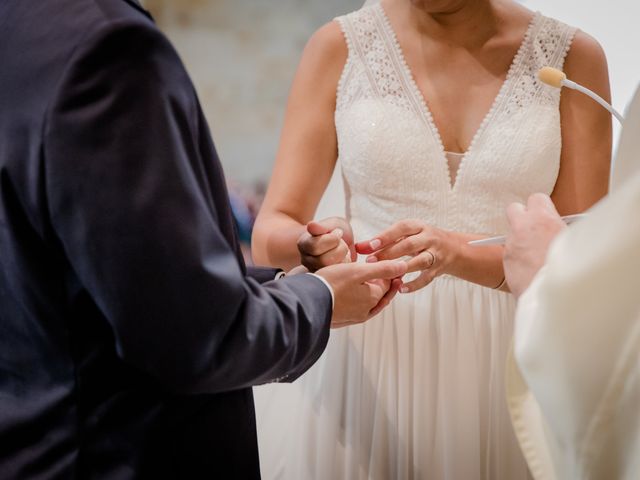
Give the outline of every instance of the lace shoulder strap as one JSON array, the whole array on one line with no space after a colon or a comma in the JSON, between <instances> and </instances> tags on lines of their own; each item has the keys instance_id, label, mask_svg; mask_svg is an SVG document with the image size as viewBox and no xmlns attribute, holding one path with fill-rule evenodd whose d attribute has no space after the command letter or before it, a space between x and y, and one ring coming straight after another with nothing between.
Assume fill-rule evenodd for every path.
<instances>
[{"instance_id":1,"label":"lace shoulder strap","mask_svg":"<svg viewBox=\"0 0 640 480\"><path fill-rule=\"evenodd\" d=\"M344 36L348 49L348 57L338 85L336 110L339 110L351 104L364 95L372 96L371 88L374 84L365 80L371 80L367 66L367 56L374 47L378 34L374 19L373 6L365 6L359 10L335 19L339 24Z\"/></svg>"},{"instance_id":2,"label":"lace shoulder strap","mask_svg":"<svg viewBox=\"0 0 640 480\"><path fill-rule=\"evenodd\" d=\"M569 51L576 29L554 19L536 13L531 31L525 41L525 46L522 57L518 61L513 82L508 93L509 100L505 103L505 108L512 113L524 106L534 104L558 107L561 93L560 89L549 87L538 80L538 71L546 65L562 70L566 56Z\"/></svg>"},{"instance_id":3,"label":"lace shoulder strap","mask_svg":"<svg viewBox=\"0 0 640 480\"><path fill-rule=\"evenodd\" d=\"M342 29L348 48L348 59L338 86L337 111L362 98L385 98L395 104L408 108L412 108L411 101L406 94L406 81L401 75L402 70L394 53L394 45L395 39L391 36L385 23L386 19L379 3L374 3L350 14L336 18Z\"/></svg>"},{"instance_id":4,"label":"lace shoulder strap","mask_svg":"<svg viewBox=\"0 0 640 480\"><path fill-rule=\"evenodd\" d=\"M577 29L552 18L543 16L533 42L530 61L532 65L537 69L547 66L559 69L563 68L565 58L569 51Z\"/></svg>"}]
</instances>

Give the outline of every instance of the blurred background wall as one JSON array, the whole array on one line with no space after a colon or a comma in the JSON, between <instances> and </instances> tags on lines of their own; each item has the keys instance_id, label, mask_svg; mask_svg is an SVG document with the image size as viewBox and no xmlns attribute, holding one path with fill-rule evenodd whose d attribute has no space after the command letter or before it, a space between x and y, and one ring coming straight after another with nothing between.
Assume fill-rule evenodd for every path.
<instances>
[{"instance_id":1,"label":"blurred background wall","mask_svg":"<svg viewBox=\"0 0 640 480\"><path fill-rule=\"evenodd\" d=\"M311 34L320 26L334 17L359 8L364 0L143 0L144 6L151 11L160 27L173 41L193 78L211 127L227 174L243 184L263 182L269 177L277 145L288 90L303 47ZM611 74L614 105L622 111L627 105L640 79L640 63L637 59L640 46L640 2L633 0L520 0L525 6L577 26L596 37L602 44L608 56Z\"/></svg>"},{"instance_id":2,"label":"blurred background wall","mask_svg":"<svg viewBox=\"0 0 640 480\"><path fill-rule=\"evenodd\" d=\"M143 6L149 10L160 28L174 44L193 80L214 138L229 184L231 203L247 262L250 262L250 239L252 227L272 169L279 139L288 92L304 46L314 31L335 17L357 9L363 4L363 0L142 0ZM341 185L334 182L337 187L335 195L331 195L330 208L341 210L343 203Z\"/></svg>"},{"instance_id":3,"label":"blurred background wall","mask_svg":"<svg viewBox=\"0 0 640 480\"><path fill-rule=\"evenodd\" d=\"M363 0L144 0L145 7L149 9L160 27L174 43L193 79L212 131L227 176L243 184L252 184L265 181L270 175L278 142L287 95L304 45L315 30L336 16L355 10L362 5Z\"/></svg>"},{"instance_id":4,"label":"blurred background wall","mask_svg":"<svg viewBox=\"0 0 640 480\"><path fill-rule=\"evenodd\" d=\"M193 79L211 128L227 177L231 183L232 202L239 224L241 236L247 243L250 234L252 220L260 203L262 193L270 175L277 147L287 95L302 50L310 35L319 27L336 16L355 10L363 4L363 0L142 0L144 6L150 10L160 27L174 43ZM640 62L637 57L640 46L640 2L635 0L518 0L528 7L576 26L591 34L603 45L609 61L614 105L622 112L627 106L640 80ZM323 217L344 212L341 180L338 172L334 177L316 216ZM616 140L620 130L614 123Z\"/></svg>"}]
</instances>

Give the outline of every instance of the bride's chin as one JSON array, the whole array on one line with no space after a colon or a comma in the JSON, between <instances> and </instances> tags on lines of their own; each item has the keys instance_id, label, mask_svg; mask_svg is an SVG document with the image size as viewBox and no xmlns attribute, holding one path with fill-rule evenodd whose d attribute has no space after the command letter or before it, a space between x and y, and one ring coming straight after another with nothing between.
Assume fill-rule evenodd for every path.
<instances>
[{"instance_id":1,"label":"bride's chin","mask_svg":"<svg viewBox=\"0 0 640 480\"><path fill-rule=\"evenodd\" d=\"M424 11L431 14L441 14L454 13L462 8L462 7L471 0L409 0L411 5Z\"/></svg>"}]
</instances>

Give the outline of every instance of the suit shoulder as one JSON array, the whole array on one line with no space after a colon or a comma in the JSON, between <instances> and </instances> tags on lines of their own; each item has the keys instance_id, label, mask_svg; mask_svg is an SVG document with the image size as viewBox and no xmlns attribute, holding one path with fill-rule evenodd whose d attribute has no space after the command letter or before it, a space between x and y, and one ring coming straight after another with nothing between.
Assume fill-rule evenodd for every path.
<instances>
[{"instance_id":1,"label":"suit shoulder","mask_svg":"<svg viewBox=\"0 0 640 480\"><path fill-rule=\"evenodd\" d=\"M168 44L168 41L156 26L149 15L132 0L83 0L79 2L75 0L73 4L68 7L76 9L67 16L74 16L73 28L76 32L74 45L70 45L74 52L81 52L85 47L94 45L107 38L113 39L119 37L145 41L153 39L158 42ZM125 56L129 54L130 48L122 50L121 54ZM62 0L60 7L63 9L68 0Z\"/></svg>"},{"instance_id":2,"label":"suit shoulder","mask_svg":"<svg viewBox=\"0 0 640 480\"><path fill-rule=\"evenodd\" d=\"M48 109L49 117L55 112L80 103L88 98L96 98L102 95L120 96L138 100L152 94L157 98L172 98L191 111L197 102L192 84L179 56L168 39L155 26L152 21L147 22L142 16L128 15L103 16L92 25L87 25L83 36L78 40L59 77Z\"/></svg>"},{"instance_id":3,"label":"suit shoulder","mask_svg":"<svg viewBox=\"0 0 640 480\"><path fill-rule=\"evenodd\" d=\"M89 8L93 8L103 22L117 22L126 21L146 23L150 26L156 27L149 13L133 0L84 0L89 2Z\"/></svg>"},{"instance_id":4,"label":"suit shoulder","mask_svg":"<svg viewBox=\"0 0 640 480\"><path fill-rule=\"evenodd\" d=\"M86 71L99 71L108 70L115 71L122 67L136 68L141 75L148 74L157 68L167 72L172 71L186 77L186 72L177 52L167 38L145 14L142 9L138 10L124 0L87 0L92 11L91 19L80 24L78 28L82 29L82 33L76 40L72 53L68 58L67 71L80 68Z\"/></svg>"}]
</instances>

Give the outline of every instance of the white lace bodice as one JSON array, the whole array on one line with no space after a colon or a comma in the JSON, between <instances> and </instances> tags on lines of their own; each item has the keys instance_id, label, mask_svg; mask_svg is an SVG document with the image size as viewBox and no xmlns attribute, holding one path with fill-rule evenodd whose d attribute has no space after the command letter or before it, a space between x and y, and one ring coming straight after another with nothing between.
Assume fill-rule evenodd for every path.
<instances>
[{"instance_id":1,"label":"white lace bodice","mask_svg":"<svg viewBox=\"0 0 640 480\"><path fill-rule=\"evenodd\" d=\"M417 218L444 229L489 235L503 233L506 229L505 206L514 201L524 202L532 192L552 192L558 174L561 146L559 105L560 91L539 83L536 72L545 65L561 69L575 32L573 28L536 13L500 91L462 160L453 183L443 145L427 105L412 77L394 33L382 6L377 3L337 19L346 38L349 54L338 88L335 118L346 196L347 213L358 235L363 238L373 235L400 219Z\"/></svg>"}]
</instances>

